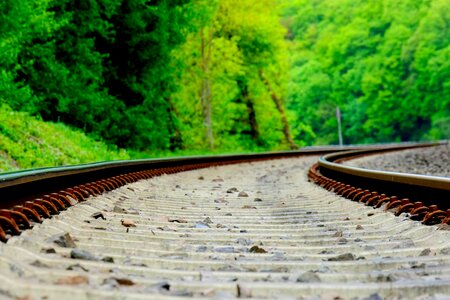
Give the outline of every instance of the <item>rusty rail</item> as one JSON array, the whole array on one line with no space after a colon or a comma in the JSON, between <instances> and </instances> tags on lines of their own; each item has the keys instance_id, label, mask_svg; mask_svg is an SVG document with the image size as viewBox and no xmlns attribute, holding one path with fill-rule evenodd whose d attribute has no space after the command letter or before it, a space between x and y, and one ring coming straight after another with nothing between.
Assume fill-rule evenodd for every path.
<instances>
[{"instance_id":1,"label":"rusty rail","mask_svg":"<svg viewBox=\"0 0 450 300\"><path fill-rule=\"evenodd\" d=\"M34 223L41 223L45 218L49 218L75 204L84 201L91 195L95 196L122 186L129 183L165 174L169 174L213 166L271 159L310 155L317 155L346 150L365 149L365 152L350 152L354 153L369 153L416 147L430 146L431 144L421 144L407 143L406 145L386 146L382 145L376 146L318 147L294 151L231 155L183 157L164 159L151 159L94 163L81 165L21 171L0 175L0 241L6 241L10 235L19 235L21 231L32 227ZM319 173L319 165L314 165L310 171L310 178L316 182L330 189L336 189L338 184L331 185L329 180ZM436 212L428 217L428 219L443 218L443 213L432 205L428 206L422 205L419 211ZM401 200L402 207L406 204L405 200ZM445 215L446 219L450 217L450 213ZM321 167L321 171L325 171L325 167ZM341 159L345 156L337 156Z\"/></svg>"},{"instance_id":2,"label":"rusty rail","mask_svg":"<svg viewBox=\"0 0 450 300\"><path fill-rule=\"evenodd\" d=\"M377 208L383 206L385 210L391 211L398 215L406 212L412 220L419 220L428 225L443 223L450 224L450 178L373 170L371 170L343 165L339 162L358 157L379 153L380 149L367 149L328 154L319 159L318 163L312 166L308 173L309 179L324 188L350 200L359 202ZM386 148L381 151L391 151L411 148L407 146ZM432 144L421 144L414 147L424 147L433 146ZM446 142L434 144L436 145L445 144Z\"/></svg>"},{"instance_id":3,"label":"rusty rail","mask_svg":"<svg viewBox=\"0 0 450 300\"><path fill-rule=\"evenodd\" d=\"M338 151L363 148L368 146L349 146L345 147L316 147L306 148L295 151L209 156L176 157L165 159L148 159L106 162L51 168L46 168L7 173L0 175L0 241L6 241L10 235L19 235L21 231L32 227L33 223L41 223L45 218L49 218L75 204L84 201L91 195L95 196L120 187L126 184L164 174L169 174L213 166L261 160L308 155L316 155Z\"/></svg>"}]
</instances>

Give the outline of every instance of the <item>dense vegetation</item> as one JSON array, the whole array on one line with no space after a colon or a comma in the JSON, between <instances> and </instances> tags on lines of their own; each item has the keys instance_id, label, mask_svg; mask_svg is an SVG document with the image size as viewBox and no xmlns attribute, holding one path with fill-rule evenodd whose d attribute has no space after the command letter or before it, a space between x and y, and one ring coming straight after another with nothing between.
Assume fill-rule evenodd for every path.
<instances>
[{"instance_id":1,"label":"dense vegetation","mask_svg":"<svg viewBox=\"0 0 450 300\"><path fill-rule=\"evenodd\" d=\"M74 130L63 124L53 124L45 122L35 117L32 117L22 112L15 112L3 105L0 108L0 172L4 171L47 166L53 166L84 163L96 161L101 161L123 159L129 159L130 155L126 152L122 150L113 149L84 135L80 130Z\"/></svg>"},{"instance_id":2,"label":"dense vegetation","mask_svg":"<svg viewBox=\"0 0 450 300\"><path fill-rule=\"evenodd\" d=\"M297 112L297 120L292 124L306 124L308 128L295 137L311 143L337 143L336 129L335 107L339 106L343 112L344 141L350 143L400 141L450 138L450 6L448 0L335 0L329 1L307 0L295 0L286 11L286 21L290 29L289 38L293 40L292 76L290 80L289 110Z\"/></svg>"},{"instance_id":3,"label":"dense vegetation","mask_svg":"<svg viewBox=\"0 0 450 300\"><path fill-rule=\"evenodd\" d=\"M128 148L133 153L162 153L185 151L250 151L294 148L301 145L337 143L336 106L342 110L345 143L355 143L445 138L450 137L450 7L447 0L155 0L5 0L0 2L0 100L3 114L11 108L15 111L23 111L45 121L59 122L84 131L91 139L102 140L112 147ZM12 153L26 150L12 150L13 135L5 124L7 118L2 117L0 125L0 150L3 156L15 160ZM49 164L73 163L78 160L58 160L53 163L43 160ZM31 162L20 167L38 166ZM36 161L44 154L36 152ZM121 158L124 153L114 152Z\"/></svg>"}]
</instances>

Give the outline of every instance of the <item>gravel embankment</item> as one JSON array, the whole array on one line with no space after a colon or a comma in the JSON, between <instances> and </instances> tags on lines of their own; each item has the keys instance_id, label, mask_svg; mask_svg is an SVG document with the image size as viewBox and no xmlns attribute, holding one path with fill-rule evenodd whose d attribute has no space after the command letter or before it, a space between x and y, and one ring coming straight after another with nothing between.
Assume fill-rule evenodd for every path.
<instances>
[{"instance_id":1,"label":"gravel embankment","mask_svg":"<svg viewBox=\"0 0 450 300\"><path fill-rule=\"evenodd\" d=\"M309 182L305 173L318 157L301 157L210 168L161 176L133 183L95 197L74 206L0 245L0 298L15 299L227 299L246 298L269 299L337 299L341 300L384 299L445 299L450 293L450 232L447 227L425 226L419 222L339 197Z\"/></svg>"},{"instance_id":2,"label":"gravel embankment","mask_svg":"<svg viewBox=\"0 0 450 300\"><path fill-rule=\"evenodd\" d=\"M427 148L425 148L408 150L364 157L347 161L343 163L346 165L364 168L405 173L410 173L446 177L450 177L450 144L440 146Z\"/></svg>"}]
</instances>

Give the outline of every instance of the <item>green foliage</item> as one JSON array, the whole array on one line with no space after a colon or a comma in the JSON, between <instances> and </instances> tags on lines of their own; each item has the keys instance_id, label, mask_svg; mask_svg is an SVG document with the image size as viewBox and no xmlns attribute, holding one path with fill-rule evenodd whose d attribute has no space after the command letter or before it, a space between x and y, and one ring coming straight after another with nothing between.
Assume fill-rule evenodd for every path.
<instances>
[{"instance_id":1,"label":"green foliage","mask_svg":"<svg viewBox=\"0 0 450 300\"><path fill-rule=\"evenodd\" d=\"M174 126L170 113L169 97L175 86L170 54L173 48L183 42L185 34L194 28L190 23L191 15L189 0L170 1L112 0L57 0L53 1L45 0L9 0L1 4L0 17L0 49L7 54L0 62L3 70L0 74L0 96L14 108L40 114L44 120L59 121L78 127L94 136L102 138L121 147L130 147L138 149L166 149L176 146L172 140Z\"/></svg>"},{"instance_id":2,"label":"green foliage","mask_svg":"<svg viewBox=\"0 0 450 300\"><path fill-rule=\"evenodd\" d=\"M60 123L52 123L44 122L38 118L32 117L25 113L12 111L11 108L5 105L0 105L0 172L21 169L76 164L107 160L125 159L129 159L128 153L111 146L107 146L103 143L87 137L81 132Z\"/></svg>"},{"instance_id":3,"label":"green foliage","mask_svg":"<svg viewBox=\"0 0 450 300\"><path fill-rule=\"evenodd\" d=\"M67 124L84 131L90 138L78 136L72 140L103 140L113 146L130 149L137 156L149 154L254 151L292 148L296 145L337 143L336 106L342 109L345 143L353 143L450 138L450 7L447 0L158 0L2 0L0 7L0 105L6 104L15 111L24 111L45 121ZM1 155L3 165L26 167L71 163L109 156L101 149L96 157L84 154L75 143L64 142L74 149L53 151L57 141L51 141L45 149L33 143L35 135L40 140L39 132L23 133L25 129L1 115ZM45 132L48 125L2 106L2 112L30 121ZM22 143L23 135L30 144ZM19 133L16 139L13 129Z\"/></svg>"},{"instance_id":4,"label":"green foliage","mask_svg":"<svg viewBox=\"0 0 450 300\"><path fill-rule=\"evenodd\" d=\"M343 110L344 138L347 143L378 142L440 138L449 138L450 92L449 88L450 68L450 7L446 0L384 0L356 1L345 0L327 1L297 0L288 5L285 18L293 37L291 49L293 56L290 85L289 108L298 113L294 128L308 123L316 134L312 135L310 130L299 130L297 138L306 140L308 144L315 143L336 143L338 139L334 112L337 105Z\"/></svg>"},{"instance_id":5,"label":"green foliage","mask_svg":"<svg viewBox=\"0 0 450 300\"><path fill-rule=\"evenodd\" d=\"M175 110L183 142L183 149L208 149L207 124L202 113L201 88L205 80L211 82L212 129L215 147L224 150L244 151L250 149L275 149L285 147L281 126L280 115L270 97L270 93L258 74L261 69L269 74L272 81L279 80L279 84L275 84L279 94L284 95L285 89L280 73L287 65L284 60L287 52L284 40L285 30L279 22L278 10L274 0L259 1L251 0L243 1L198 1L196 11L206 11L210 17L202 19L199 25L202 29L201 34L195 32L189 36L186 43L175 52L175 62L183 61L188 67L180 77L180 89L173 96ZM202 54L202 40L206 48L210 47L211 55Z\"/></svg>"}]
</instances>

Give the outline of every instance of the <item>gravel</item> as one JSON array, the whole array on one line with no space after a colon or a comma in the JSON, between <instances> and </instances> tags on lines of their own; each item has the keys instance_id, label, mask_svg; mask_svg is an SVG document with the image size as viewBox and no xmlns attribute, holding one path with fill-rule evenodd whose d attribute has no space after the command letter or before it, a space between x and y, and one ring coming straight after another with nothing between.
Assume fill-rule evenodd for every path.
<instances>
[{"instance_id":1,"label":"gravel","mask_svg":"<svg viewBox=\"0 0 450 300\"><path fill-rule=\"evenodd\" d=\"M405 173L412 173L416 174L437 176L444 177L450 177L450 144L434 147L406 150L402 151L364 157L343 162L345 165L385 171L389 171Z\"/></svg>"},{"instance_id":2,"label":"gravel","mask_svg":"<svg viewBox=\"0 0 450 300\"><path fill-rule=\"evenodd\" d=\"M450 230L438 230L440 226L425 226L418 222L339 197L308 181L306 176L308 168L317 161L318 156L301 157L214 167L154 177L147 180L142 180L88 199L12 238L6 243L0 243L0 299L3 294L18 299L172 299L191 297L195 299L230 299L249 297L260 299L399 299L443 299L439 294L450 294ZM69 248L54 242L69 238L75 243L75 248ZM106 220L91 217L100 211ZM245 191L250 197L238 197L239 191ZM132 224L137 226L124 228L124 224ZM220 177L223 183L211 181ZM263 201L254 201L255 197L262 197ZM131 207L137 214L130 214ZM227 192L233 186L235 191Z\"/></svg>"}]
</instances>

